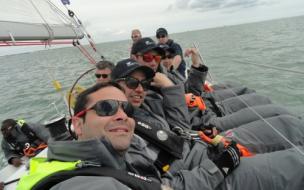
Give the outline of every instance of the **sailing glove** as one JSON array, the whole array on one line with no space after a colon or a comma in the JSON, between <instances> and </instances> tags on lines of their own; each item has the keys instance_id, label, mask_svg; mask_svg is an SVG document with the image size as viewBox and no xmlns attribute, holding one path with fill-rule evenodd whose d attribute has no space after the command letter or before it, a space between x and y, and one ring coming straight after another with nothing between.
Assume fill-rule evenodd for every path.
<instances>
[{"instance_id":1,"label":"sailing glove","mask_svg":"<svg viewBox=\"0 0 304 190\"><path fill-rule=\"evenodd\" d=\"M237 146L235 141L231 141L231 143L227 146L221 148L222 150L218 152L218 155L213 157L213 161L221 171L225 177L233 171L240 163L240 152Z\"/></svg>"}]
</instances>

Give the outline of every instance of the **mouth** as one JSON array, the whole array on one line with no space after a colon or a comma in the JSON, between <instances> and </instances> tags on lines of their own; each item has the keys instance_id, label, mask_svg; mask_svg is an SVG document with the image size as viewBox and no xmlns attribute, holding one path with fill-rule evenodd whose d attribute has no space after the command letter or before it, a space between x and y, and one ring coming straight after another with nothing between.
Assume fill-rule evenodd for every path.
<instances>
[{"instance_id":1,"label":"mouth","mask_svg":"<svg viewBox=\"0 0 304 190\"><path fill-rule=\"evenodd\" d=\"M129 131L129 129L125 127L118 127L116 128L111 129L108 131L113 132L117 132L128 133Z\"/></svg>"}]
</instances>

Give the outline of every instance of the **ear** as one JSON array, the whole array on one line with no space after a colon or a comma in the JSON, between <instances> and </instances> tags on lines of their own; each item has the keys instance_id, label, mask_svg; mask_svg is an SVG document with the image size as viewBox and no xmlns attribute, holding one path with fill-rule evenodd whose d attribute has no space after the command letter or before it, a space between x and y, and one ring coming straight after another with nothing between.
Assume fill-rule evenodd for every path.
<instances>
[{"instance_id":1,"label":"ear","mask_svg":"<svg viewBox=\"0 0 304 190\"><path fill-rule=\"evenodd\" d=\"M137 57L133 54L132 53L130 58L136 61L137 61Z\"/></svg>"},{"instance_id":2,"label":"ear","mask_svg":"<svg viewBox=\"0 0 304 190\"><path fill-rule=\"evenodd\" d=\"M76 117L72 117L72 123L76 136L79 137L82 135L82 130L84 123L82 118Z\"/></svg>"}]
</instances>

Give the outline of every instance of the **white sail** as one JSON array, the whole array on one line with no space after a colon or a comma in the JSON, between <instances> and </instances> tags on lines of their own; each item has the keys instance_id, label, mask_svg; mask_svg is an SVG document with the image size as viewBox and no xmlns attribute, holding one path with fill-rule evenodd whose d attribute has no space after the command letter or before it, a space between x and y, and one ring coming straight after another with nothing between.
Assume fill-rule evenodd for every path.
<instances>
[{"instance_id":1,"label":"white sail","mask_svg":"<svg viewBox=\"0 0 304 190\"><path fill-rule=\"evenodd\" d=\"M78 39L83 37L83 33L77 28L77 25L48 0L0 0L0 41L8 41L31 40L47 40L74 39Z\"/></svg>"}]
</instances>

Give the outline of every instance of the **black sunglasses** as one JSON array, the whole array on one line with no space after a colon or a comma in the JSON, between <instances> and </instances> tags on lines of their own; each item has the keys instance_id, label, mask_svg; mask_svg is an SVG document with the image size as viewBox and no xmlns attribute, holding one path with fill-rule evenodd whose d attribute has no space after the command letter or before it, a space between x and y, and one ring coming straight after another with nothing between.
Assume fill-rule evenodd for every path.
<instances>
[{"instance_id":1,"label":"black sunglasses","mask_svg":"<svg viewBox=\"0 0 304 190\"><path fill-rule=\"evenodd\" d=\"M170 55L166 55L161 58L163 59L170 59L174 58L174 55L168 54Z\"/></svg>"},{"instance_id":2,"label":"black sunglasses","mask_svg":"<svg viewBox=\"0 0 304 190\"><path fill-rule=\"evenodd\" d=\"M95 74L95 77L99 79L100 77L104 78L108 78L109 74Z\"/></svg>"},{"instance_id":3,"label":"black sunglasses","mask_svg":"<svg viewBox=\"0 0 304 190\"><path fill-rule=\"evenodd\" d=\"M112 116L116 114L117 113L120 106L126 114L130 117L133 115L133 107L129 102L125 101L121 101L109 99L107 100L102 100L98 101L95 105L90 108L84 110L76 114L75 117L80 117L84 116L86 112L93 109L94 110L95 110L97 115L100 116Z\"/></svg>"},{"instance_id":4,"label":"black sunglasses","mask_svg":"<svg viewBox=\"0 0 304 190\"><path fill-rule=\"evenodd\" d=\"M125 81L126 86L129 88L134 90L135 89L139 86L140 83L142 87L145 90L149 89L152 79L148 79L142 80L141 81L135 78L131 77L126 77L128 78L121 78L116 80L117 82L120 81Z\"/></svg>"}]
</instances>

